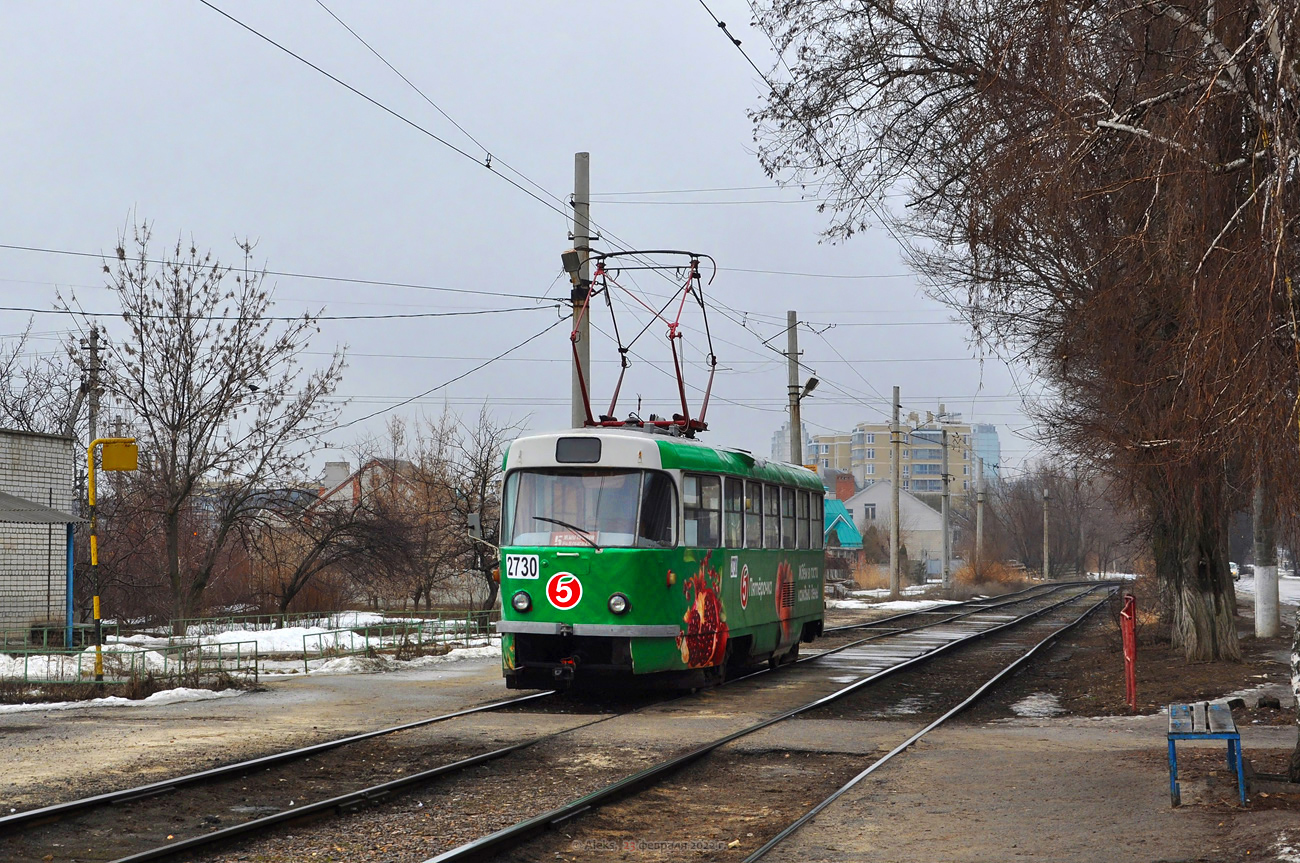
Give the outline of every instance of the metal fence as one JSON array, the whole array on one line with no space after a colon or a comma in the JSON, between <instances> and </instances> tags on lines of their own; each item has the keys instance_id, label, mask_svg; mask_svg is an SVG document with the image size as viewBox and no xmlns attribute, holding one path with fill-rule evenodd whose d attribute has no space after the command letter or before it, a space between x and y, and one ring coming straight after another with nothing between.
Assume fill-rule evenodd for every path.
<instances>
[{"instance_id":1,"label":"metal fence","mask_svg":"<svg viewBox=\"0 0 1300 863\"><path fill-rule=\"evenodd\" d=\"M399 654L405 651L412 651L418 654L432 648L449 649L452 644L480 634L479 621L470 618L434 619L424 621L369 625L303 635L303 656L304 672L310 672L310 660L335 658L352 655L366 655L371 656L387 653Z\"/></svg>"},{"instance_id":2,"label":"metal fence","mask_svg":"<svg viewBox=\"0 0 1300 863\"><path fill-rule=\"evenodd\" d=\"M437 609L417 612L373 612L357 611L273 613L172 619L168 625L173 632L182 625L185 637L215 635L237 630L250 631L266 631L297 626L330 629L342 629L416 621L445 621L449 625L459 620L468 631L490 632L490 623L500 618L499 610L471 610ZM374 620L376 614L380 614L385 619Z\"/></svg>"},{"instance_id":3,"label":"metal fence","mask_svg":"<svg viewBox=\"0 0 1300 863\"><path fill-rule=\"evenodd\" d=\"M218 644L187 644L125 649L117 644L106 645L102 651L104 683L120 683L147 677L155 679L197 681L216 675L256 679L258 672L258 643L249 641ZM71 683L94 682L96 652L93 647L82 650L6 650L0 653L0 679L20 681L27 683Z\"/></svg>"},{"instance_id":4,"label":"metal fence","mask_svg":"<svg viewBox=\"0 0 1300 863\"><path fill-rule=\"evenodd\" d=\"M66 648L66 627L62 624L48 626L33 626L17 628L0 628L0 648L30 648L43 650ZM93 642L93 624L73 624L73 644L87 645ZM105 637L118 635L119 627L115 624L102 624L102 630Z\"/></svg>"}]
</instances>

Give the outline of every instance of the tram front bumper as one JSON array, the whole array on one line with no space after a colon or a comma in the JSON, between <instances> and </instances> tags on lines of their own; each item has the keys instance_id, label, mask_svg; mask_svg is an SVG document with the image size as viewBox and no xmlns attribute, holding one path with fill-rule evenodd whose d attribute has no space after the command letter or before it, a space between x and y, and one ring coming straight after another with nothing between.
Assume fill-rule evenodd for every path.
<instances>
[{"instance_id":1,"label":"tram front bumper","mask_svg":"<svg viewBox=\"0 0 1300 863\"><path fill-rule=\"evenodd\" d=\"M676 625L597 624L567 624L554 622L532 621L513 621L503 620L495 623L498 633L508 633L538 635L635 638L640 637L674 638L682 632L681 627Z\"/></svg>"}]
</instances>

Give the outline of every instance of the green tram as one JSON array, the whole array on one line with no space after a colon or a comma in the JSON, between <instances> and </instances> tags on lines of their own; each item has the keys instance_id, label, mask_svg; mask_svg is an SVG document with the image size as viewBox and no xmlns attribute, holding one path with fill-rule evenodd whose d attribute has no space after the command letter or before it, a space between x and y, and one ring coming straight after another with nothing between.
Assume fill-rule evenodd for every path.
<instances>
[{"instance_id":1,"label":"green tram","mask_svg":"<svg viewBox=\"0 0 1300 863\"><path fill-rule=\"evenodd\" d=\"M691 439L637 429L603 428L527 436L512 442L505 456L501 535L502 656L508 688L547 688L611 676L651 676L682 686L721 681L727 671L765 660L773 665L795 659L800 643L821 635L824 615L823 487L816 474L800 467L764 461L742 451L712 447Z\"/></svg>"}]
</instances>

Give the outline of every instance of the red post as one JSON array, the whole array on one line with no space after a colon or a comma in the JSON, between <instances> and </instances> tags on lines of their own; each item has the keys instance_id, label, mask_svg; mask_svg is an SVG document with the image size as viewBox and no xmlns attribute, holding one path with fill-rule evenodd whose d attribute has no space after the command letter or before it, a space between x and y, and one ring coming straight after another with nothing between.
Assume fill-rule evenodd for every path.
<instances>
[{"instance_id":1,"label":"red post","mask_svg":"<svg viewBox=\"0 0 1300 863\"><path fill-rule=\"evenodd\" d=\"M1136 680L1135 675L1136 647L1135 619L1136 605L1135 597L1130 593L1124 596L1124 602L1120 617L1125 668L1126 699L1132 711L1137 712Z\"/></svg>"}]
</instances>

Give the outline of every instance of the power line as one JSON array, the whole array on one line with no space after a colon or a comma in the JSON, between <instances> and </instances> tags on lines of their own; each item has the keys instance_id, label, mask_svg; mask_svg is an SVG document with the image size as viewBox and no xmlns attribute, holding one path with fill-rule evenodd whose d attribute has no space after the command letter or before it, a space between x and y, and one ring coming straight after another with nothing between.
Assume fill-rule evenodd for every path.
<instances>
[{"instance_id":1,"label":"power line","mask_svg":"<svg viewBox=\"0 0 1300 863\"><path fill-rule=\"evenodd\" d=\"M483 296L494 296L521 299L547 300L552 298L512 292L459 288L417 283L412 283L274 270L259 270L262 275L382 287L391 287ZM0 243L0 249L64 256L90 258L105 260L105 254L35 246ZM172 262L161 259L147 259L132 258L133 262L164 265Z\"/></svg>"},{"instance_id":2,"label":"power line","mask_svg":"<svg viewBox=\"0 0 1300 863\"><path fill-rule=\"evenodd\" d=\"M755 274L810 278L858 280L915 278L915 274L909 273L877 274L842 274L816 273L728 267L718 267L719 271L736 272Z\"/></svg>"},{"instance_id":3,"label":"power line","mask_svg":"<svg viewBox=\"0 0 1300 863\"><path fill-rule=\"evenodd\" d=\"M199 2L245 30L295 59L407 125L470 161L488 170L494 175L563 217L567 220L571 216L565 210L553 204L511 178L492 170L490 154L484 162L447 140L310 61L278 42L216 6L208 0L199 0Z\"/></svg>"},{"instance_id":4,"label":"power line","mask_svg":"<svg viewBox=\"0 0 1300 863\"><path fill-rule=\"evenodd\" d=\"M423 392L348 422L334 426L330 433L346 428L408 404L449 386L459 381L518 350L549 332L566 319L559 318L547 327L499 354L485 361L463 373L454 377Z\"/></svg>"},{"instance_id":5,"label":"power line","mask_svg":"<svg viewBox=\"0 0 1300 863\"><path fill-rule=\"evenodd\" d=\"M421 89L391 63L370 44L331 10L320 0L316 0L317 4L373 54L378 59L442 116L484 152L484 166L491 167L494 157L489 148L455 120L452 116L435 102ZM564 201L497 156L495 162L515 174L545 195L563 205Z\"/></svg>"},{"instance_id":6,"label":"power line","mask_svg":"<svg viewBox=\"0 0 1300 863\"><path fill-rule=\"evenodd\" d=\"M547 306L539 305L499 309L468 310L462 311L364 315L311 315L307 313L291 316L258 315L257 320L278 321L300 321L308 318L314 321L331 320L378 320L475 316L555 308L560 308L560 303ZM140 318L165 320L180 317L190 320L224 321L233 320L243 320L244 316L218 315L192 315L176 316L158 313L112 312L95 312L67 309L44 309L25 307L0 306L0 311L6 311L36 314L54 314L100 318Z\"/></svg>"},{"instance_id":7,"label":"power line","mask_svg":"<svg viewBox=\"0 0 1300 863\"><path fill-rule=\"evenodd\" d=\"M844 168L841 159L829 151L821 141L812 125L799 117L799 113L758 66L744 49L740 40L731 35L725 23L715 15L705 0L698 0L701 6L745 60L769 88L770 93L788 109L792 118L801 123L809 140L827 162L834 166L850 187L856 192L861 203L875 215L884 229L905 251L914 252L914 247L894 229L878 208L870 196L863 190L854 176ZM948 293L931 277L921 273L922 279L941 297Z\"/></svg>"}]
</instances>

